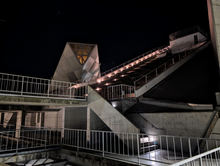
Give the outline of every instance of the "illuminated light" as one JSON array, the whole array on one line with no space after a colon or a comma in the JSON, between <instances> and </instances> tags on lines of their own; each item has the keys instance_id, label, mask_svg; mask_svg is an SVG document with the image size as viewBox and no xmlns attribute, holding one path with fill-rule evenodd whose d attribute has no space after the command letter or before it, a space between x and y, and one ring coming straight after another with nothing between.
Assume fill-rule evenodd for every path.
<instances>
[{"instance_id":1,"label":"illuminated light","mask_svg":"<svg viewBox=\"0 0 220 166\"><path fill-rule=\"evenodd\" d=\"M133 66L135 64L130 64Z\"/></svg>"},{"instance_id":2,"label":"illuminated light","mask_svg":"<svg viewBox=\"0 0 220 166\"><path fill-rule=\"evenodd\" d=\"M120 71L123 71L123 69L120 69Z\"/></svg>"},{"instance_id":3,"label":"illuminated light","mask_svg":"<svg viewBox=\"0 0 220 166\"><path fill-rule=\"evenodd\" d=\"M143 59L140 60L143 61Z\"/></svg>"},{"instance_id":4,"label":"illuminated light","mask_svg":"<svg viewBox=\"0 0 220 166\"><path fill-rule=\"evenodd\" d=\"M116 74L117 74L117 72L113 73Z\"/></svg>"},{"instance_id":5,"label":"illuminated light","mask_svg":"<svg viewBox=\"0 0 220 166\"><path fill-rule=\"evenodd\" d=\"M98 91L101 89L99 88L95 89Z\"/></svg>"},{"instance_id":6,"label":"illuminated light","mask_svg":"<svg viewBox=\"0 0 220 166\"><path fill-rule=\"evenodd\" d=\"M116 107L115 103L114 105L113 103L113 107Z\"/></svg>"},{"instance_id":7,"label":"illuminated light","mask_svg":"<svg viewBox=\"0 0 220 166\"><path fill-rule=\"evenodd\" d=\"M110 84L106 83L107 86Z\"/></svg>"},{"instance_id":8,"label":"illuminated light","mask_svg":"<svg viewBox=\"0 0 220 166\"><path fill-rule=\"evenodd\" d=\"M125 67L128 69L128 66Z\"/></svg>"},{"instance_id":9,"label":"illuminated light","mask_svg":"<svg viewBox=\"0 0 220 166\"><path fill-rule=\"evenodd\" d=\"M150 142L153 142L154 140L152 136L150 139L149 137Z\"/></svg>"},{"instance_id":10,"label":"illuminated light","mask_svg":"<svg viewBox=\"0 0 220 166\"><path fill-rule=\"evenodd\" d=\"M112 75L107 76L110 78L111 76Z\"/></svg>"},{"instance_id":11,"label":"illuminated light","mask_svg":"<svg viewBox=\"0 0 220 166\"><path fill-rule=\"evenodd\" d=\"M138 64L138 62L135 63Z\"/></svg>"},{"instance_id":12,"label":"illuminated light","mask_svg":"<svg viewBox=\"0 0 220 166\"><path fill-rule=\"evenodd\" d=\"M103 79L102 80L103 82Z\"/></svg>"},{"instance_id":13,"label":"illuminated light","mask_svg":"<svg viewBox=\"0 0 220 166\"><path fill-rule=\"evenodd\" d=\"M114 79L115 82L117 79Z\"/></svg>"},{"instance_id":14,"label":"illuminated light","mask_svg":"<svg viewBox=\"0 0 220 166\"><path fill-rule=\"evenodd\" d=\"M102 80L98 80L98 83L102 82L100 81Z\"/></svg>"},{"instance_id":15,"label":"illuminated light","mask_svg":"<svg viewBox=\"0 0 220 166\"><path fill-rule=\"evenodd\" d=\"M121 77L124 77L126 75L121 75Z\"/></svg>"}]
</instances>

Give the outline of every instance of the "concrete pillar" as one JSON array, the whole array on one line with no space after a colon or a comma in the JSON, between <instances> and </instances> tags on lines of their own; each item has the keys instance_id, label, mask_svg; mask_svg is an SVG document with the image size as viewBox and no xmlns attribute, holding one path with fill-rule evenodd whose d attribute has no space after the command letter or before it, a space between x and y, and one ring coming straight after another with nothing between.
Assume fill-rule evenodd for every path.
<instances>
[{"instance_id":1,"label":"concrete pillar","mask_svg":"<svg viewBox=\"0 0 220 166\"><path fill-rule=\"evenodd\" d=\"M0 124L3 124L4 120L4 113L1 113L1 119Z\"/></svg>"},{"instance_id":2,"label":"concrete pillar","mask_svg":"<svg viewBox=\"0 0 220 166\"><path fill-rule=\"evenodd\" d=\"M39 127L40 129L41 125L41 112L37 113L36 114L36 127Z\"/></svg>"},{"instance_id":3,"label":"concrete pillar","mask_svg":"<svg viewBox=\"0 0 220 166\"><path fill-rule=\"evenodd\" d=\"M6 112L4 116L4 118L3 127L6 128L10 120L13 115L13 113L11 112Z\"/></svg>"},{"instance_id":4,"label":"concrete pillar","mask_svg":"<svg viewBox=\"0 0 220 166\"><path fill-rule=\"evenodd\" d=\"M87 107L87 142L90 141L90 109L91 108Z\"/></svg>"},{"instance_id":5,"label":"concrete pillar","mask_svg":"<svg viewBox=\"0 0 220 166\"><path fill-rule=\"evenodd\" d=\"M220 47L219 49L220 43L220 12L219 14L220 8L220 1L218 0L207 0L208 13L209 21L210 32L212 44L216 60L216 65L218 68L218 87L219 88L218 91L220 91Z\"/></svg>"},{"instance_id":6,"label":"concrete pillar","mask_svg":"<svg viewBox=\"0 0 220 166\"><path fill-rule=\"evenodd\" d=\"M16 124L16 129L17 131L21 129L22 115L22 111L17 111L17 115ZM16 132L16 133L15 137L18 138L20 138L20 132Z\"/></svg>"}]
</instances>

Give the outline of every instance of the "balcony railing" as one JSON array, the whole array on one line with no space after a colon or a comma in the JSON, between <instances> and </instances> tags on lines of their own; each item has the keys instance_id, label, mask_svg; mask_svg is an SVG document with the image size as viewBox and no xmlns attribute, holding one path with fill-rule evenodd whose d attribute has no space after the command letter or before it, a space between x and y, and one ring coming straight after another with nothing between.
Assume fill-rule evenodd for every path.
<instances>
[{"instance_id":1,"label":"balcony railing","mask_svg":"<svg viewBox=\"0 0 220 166\"><path fill-rule=\"evenodd\" d=\"M10 74L2 73L0 73L0 95L13 96L22 96L27 97L46 98L64 99L77 100L86 100L87 89L87 85L81 86L79 86L79 84L68 82L53 80L39 78L23 76Z\"/></svg>"}]
</instances>

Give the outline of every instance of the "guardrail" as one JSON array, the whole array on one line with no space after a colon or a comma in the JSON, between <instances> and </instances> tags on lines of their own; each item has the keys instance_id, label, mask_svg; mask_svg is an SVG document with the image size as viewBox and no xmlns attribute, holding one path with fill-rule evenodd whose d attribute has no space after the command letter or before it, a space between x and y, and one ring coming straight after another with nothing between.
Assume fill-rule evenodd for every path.
<instances>
[{"instance_id":1,"label":"guardrail","mask_svg":"<svg viewBox=\"0 0 220 166\"><path fill-rule=\"evenodd\" d=\"M142 86L153 79L158 75L160 74L172 66L177 62L178 62L188 55L193 51L198 48L205 43L207 39L203 39L205 40L200 41L200 43L196 44L194 44L188 48L188 49L183 52L178 54L158 67L154 69L145 75L135 81L134 80L134 85L136 91L138 89Z\"/></svg>"},{"instance_id":2,"label":"guardrail","mask_svg":"<svg viewBox=\"0 0 220 166\"><path fill-rule=\"evenodd\" d=\"M56 146L57 147L66 146L75 148L77 151L84 150L89 150L90 153L95 153L105 157L117 158L120 156L128 160L132 159L132 162L140 164L145 160L167 163L171 164L180 165L191 162L193 162L198 159L204 158L207 160L212 159L214 153L218 154L218 161L219 159L219 152L220 140L214 139L191 137L187 137L163 135L151 134L129 133L105 131L90 130L70 129L65 128L63 129L36 129L26 130L2 131L0 133L0 153L14 152L17 153L22 150L41 149L45 149ZM204 147L201 146L202 142L206 143ZM174 163L181 160L184 160L178 163Z\"/></svg>"},{"instance_id":3,"label":"guardrail","mask_svg":"<svg viewBox=\"0 0 220 166\"><path fill-rule=\"evenodd\" d=\"M160 53L162 52L160 51L167 47L169 46L167 45L163 45L165 46L158 47L149 51L134 58L119 65L106 71L102 73L101 72L101 77L102 77L116 70L120 70L119 69L124 67L129 64L134 62L135 61L140 59L150 54L155 53L154 56L157 54L157 50L159 54Z\"/></svg>"},{"instance_id":4,"label":"guardrail","mask_svg":"<svg viewBox=\"0 0 220 166\"><path fill-rule=\"evenodd\" d=\"M192 157L203 152L207 151L220 146L220 140L203 138L189 137L174 136L162 135L146 134L132 133L127 133L104 131L86 130L68 129L64 128L64 136L62 140L62 145L76 148L78 150L91 150L98 153L104 157L110 154L112 158L117 158L118 155L125 157L136 159L136 161L140 164L141 160L148 160L166 163L172 163ZM200 147L201 143L205 140L206 144L206 147Z\"/></svg>"},{"instance_id":5,"label":"guardrail","mask_svg":"<svg viewBox=\"0 0 220 166\"><path fill-rule=\"evenodd\" d=\"M110 86L107 88L107 92L108 100L125 99L123 98L130 99L135 98L134 86L127 85L123 84L119 84L119 85Z\"/></svg>"},{"instance_id":6,"label":"guardrail","mask_svg":"<svg viewBox=\"0 0 220 166\"><path fill-rule=\"evenodd\" d=\"M173 164L170 166L175 166L186 165L188 166L189 164L195 166L201 166L205 165L207 166L209 165L214 166L218 166L220 162L220 147L219 147L217 148L216 148L207 152L205 152L196 156L189 158Z\"/></svg>"},{"instance_id":7,"label":"guardrail","mask_svg":"<svg viewBox=\"0 0 220 166\"><path fill-rule=\"evenodd\" d=\"M45 129L34 129L32 130L23 130L5 131L1 131L0 134L0 153L2 152L6 153L7 152L13 152L17 153L20 151L18 150L23 150L27 149L29 150L32 148L42 148L47 149L47 147L52 146L60 146L61 144L61 129L49 129L51 130Z\"/></svg>"},{"instance_id":8,"label":"guardrail","mask_svg":"<svg viewBox=\"0 0 220 166\"><path fill-rule=\"evenodd\" d=\"M53 80L39 78L23 76L10 74L2 73L0 73L0 95L17 96L33 97L42 98L51 98L60 99L81 100L86 100L87 88L87 86L79 86L79 84L68 82Z\"/></svg>"}]
</instances>

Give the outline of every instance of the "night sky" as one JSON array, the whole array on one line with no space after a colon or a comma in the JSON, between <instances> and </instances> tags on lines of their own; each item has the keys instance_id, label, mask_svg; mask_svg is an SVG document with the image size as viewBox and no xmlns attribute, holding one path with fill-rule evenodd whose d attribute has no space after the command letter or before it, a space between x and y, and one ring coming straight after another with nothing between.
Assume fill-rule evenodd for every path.
<instances>
[{"instance_id":1,"label":"night sky","mask_svg":"<svg viewBox=\"0 0 220 166\"><path fill-rule=\"evenodd\" d=\"M110 0L27 0L1 0L0 5L0 72L47 78L52 77L58 63L66 42L72 42L91 43L98 44L99 54L101 65L101 73L113 67L145 52L157 47L169 44L169 34L176 31L195 25L199 25L209 33L209 26L206 0L192 0L176 1L155 0L151 2L147 0L135 0L133 1L121 0L116 1Z\"/></svg>"}]
</instances>

